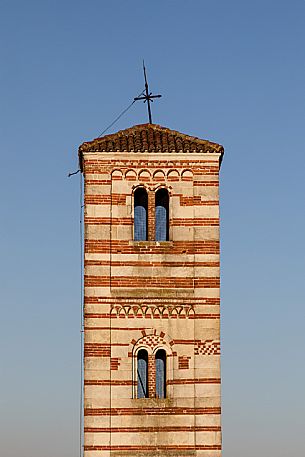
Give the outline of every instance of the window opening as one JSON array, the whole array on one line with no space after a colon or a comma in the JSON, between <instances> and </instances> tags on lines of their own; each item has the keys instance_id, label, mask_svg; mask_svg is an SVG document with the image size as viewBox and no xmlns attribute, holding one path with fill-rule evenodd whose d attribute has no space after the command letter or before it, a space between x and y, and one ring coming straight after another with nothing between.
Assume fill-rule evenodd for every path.
<instances>
[{"instance_id":1,"label":"window opening","mask_svg":"<svg viewBox=\"0 0 305 457\"><path fill-rule=\"evenodd\" d=\"M155 235L156 241L169 241L169 195L167 189L162 188L157 191L155 195Z\"/></svg>"},{"instance_id":2,"label":"window opening","mask_svg":"<svg viewBox=\"0 0 305 457\"><path fill-rule=\"evenodd\" d=\"M156 397L159 398L166 398L166 354L165 350L161 349L159 350L158 350L155 357L156 369Z\"/></svg>"},{"instance_id":3,"label":"window opening","mask_svg":"<svg viewBox=\"0 0 305 457\"><path fill-rule=\"evenodd\" d=\"M137 359L137 398L148 398L148 354L146 350L142 349L138 352Z\"/></svg>"},{"instance_id":4,"label":"window opening","mask_svg":"<svg viewBox=\"0 0 305 457\"><path fill-rule=\"evenodd\" d=\"M134 193L134 241L147 241L148 237L148 196L146 190L143 188L138 188Z\"/></svg>"}]
</instances>

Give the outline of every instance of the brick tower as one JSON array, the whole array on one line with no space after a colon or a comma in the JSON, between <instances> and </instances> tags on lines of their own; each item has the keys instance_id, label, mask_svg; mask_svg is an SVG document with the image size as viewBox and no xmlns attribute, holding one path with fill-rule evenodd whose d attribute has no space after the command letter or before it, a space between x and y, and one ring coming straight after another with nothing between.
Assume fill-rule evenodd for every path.
<instances>
[{"instance_id":1,"label":"brick tower","mask_svg":"<svg viewBox=\"0 0 305 457\"><path fill-rule=\"evenodd\" d=\"M182 457L221 457L220 390L219 197L218 190L219 170L224 148L220 145L193 137L153 124L140 125L84 143L79 148L80 162L85 184L85 212L84 375L84 457L154 457L159 456Z\"/></svg>"}]
</instances>

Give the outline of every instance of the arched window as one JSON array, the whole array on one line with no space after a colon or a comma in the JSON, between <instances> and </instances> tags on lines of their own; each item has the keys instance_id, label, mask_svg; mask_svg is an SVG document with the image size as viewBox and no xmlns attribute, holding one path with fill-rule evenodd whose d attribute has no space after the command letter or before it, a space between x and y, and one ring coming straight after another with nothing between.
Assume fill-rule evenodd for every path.
<instances>
[{"instance_id":1,"label":"arched window","mask_svg":"<svg viewBox=\"0 0 305 457\"><path fill-rule=\"evenodd\" d=\"M165 350L161 349L159 349L156 354L155 358L156 370L156 397L159 398L166 398L166 354Z\"/></svg>"},{"instance_id":2,"label":"arched window","mask_svg":"<svg viewBox=\"0 0 305 457\"><path fill-rule=\"evenodd\" d=\"M148 398L148 354L146 350L142 349L138 352L137 359L137 398Z\"/></svg>"},{"instance_id":3,"label":"arched window","mask_svg":"<svg viewBox=\"0 0 305 457\"><path fill-rule=\"evenodd\" d=\"M167 189L162 188L157 191L155 195L155 237L156 241L169 241L169 195Z\"/></svg>"},{"instance_id":4,"label":"arched window","mask_svg":"<svg viewBox=\"0 0 305 457\"><path fill-rule=\"evenodd\" d=\"M148 223L148 196L146 190L140 186L134 193L134 241L146 241L148 236L148 229L147 231Z\"/></svg>"}]
</instances>

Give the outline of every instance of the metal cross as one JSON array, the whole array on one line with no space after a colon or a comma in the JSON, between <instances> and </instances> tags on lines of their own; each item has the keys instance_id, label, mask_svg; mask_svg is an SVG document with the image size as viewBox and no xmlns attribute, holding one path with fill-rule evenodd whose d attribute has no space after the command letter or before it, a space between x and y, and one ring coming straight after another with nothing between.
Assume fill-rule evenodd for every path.
<instances>
[{"instance_id":1,"label":"metal cross","mask_svg":"<svg viewBox=\"0 0 305 457\"><path fill-rule=\"evenodd\" d=\"M145 95L138 97L134 98L134 101L143 100L144 100L144 104L147 100L149 123L152 124L152 118L151 111L150 102L153 102L153 99L162 97L162 95L152 95L152 92L149 93L148 85L147 81L145 65L143 59L143 67L145 83Z\"/></svg>"}]
</instances>

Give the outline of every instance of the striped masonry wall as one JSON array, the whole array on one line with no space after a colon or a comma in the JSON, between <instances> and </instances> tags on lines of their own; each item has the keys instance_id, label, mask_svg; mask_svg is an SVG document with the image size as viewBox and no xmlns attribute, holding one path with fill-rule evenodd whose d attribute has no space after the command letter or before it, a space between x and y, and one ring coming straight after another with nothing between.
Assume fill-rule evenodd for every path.
<instances>
[{"instance_id":1,"label":"striped masonry wall","mask_svg":"<svg viewBox=\"0 0 305 457\"><path fill-rule=\"evenodd\" d=\"M147 154L84 152L83 157L83 170L85 181L85 276L84 311L85 327L84 360L84 457L133 456L166 456L177 457L194 456L221 457L220 349L219 194L219 154L173 154L170 159L161 153ZM135 356L138 348L146 348L152 361L157 348L164 348L167 354L167 382L165 399L156 399L153 385L154 369L150 368L150 398L136 399L137 382ZM146 188L149 196L149 241L133 241L133 192L140 184ZM159 186L168 188L170 199L169 222L169 242L154 242L154 195Z\"/></svg>"}]
</instances>

